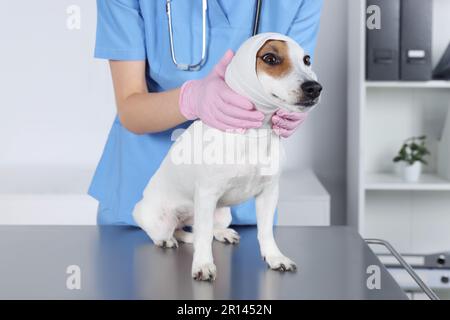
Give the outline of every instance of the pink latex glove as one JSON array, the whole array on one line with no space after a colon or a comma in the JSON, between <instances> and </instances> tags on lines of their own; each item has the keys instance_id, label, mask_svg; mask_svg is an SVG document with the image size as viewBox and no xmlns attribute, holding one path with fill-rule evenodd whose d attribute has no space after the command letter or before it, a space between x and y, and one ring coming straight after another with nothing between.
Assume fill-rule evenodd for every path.
<instances>
[{"instance_id":1,"label":"pink latex glove","mask_svg":"<svg viewBox=\"0 0 450 320\"><path fill-rule=\"evenodd\" d=\"M284 138L291 136L300 125L305 121L307 117L307 113L293 113L285 111L280 109L272 117L272 128L276 134Z\"/></svg>"},{"instance_id":2,"label":"pink latex glove","mask_svg":"<svg viewBox=\"0 0 450 320\"><path fill-rule=\"evenodd\" d=\"M200 80L190 80L183 84L180 94L179 103L181 113L189 120L193 120L199 118L207 125L223 131L237 129L242 130L261 127L264 114L256 110L253 104L247 99L236 93L230 89L224 80L225 72L234 55L232 51L228 50L209 75Z\"/></svg>"}]
</instances>

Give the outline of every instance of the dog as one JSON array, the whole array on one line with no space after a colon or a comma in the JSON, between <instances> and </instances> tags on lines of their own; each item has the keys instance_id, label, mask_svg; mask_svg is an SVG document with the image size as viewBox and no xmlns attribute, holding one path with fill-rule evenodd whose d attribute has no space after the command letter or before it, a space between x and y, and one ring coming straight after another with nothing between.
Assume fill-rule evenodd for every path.
<instances>
[{"instance_id":1,"label":"dog","mask_svg":"<svg viewBox=\"0 0 450 320\"><path fill-rule=\"evenodd\" d=\"M249 142L258 143L271 140L261 150L272 161L279 156L279 137L271 131L271 117L279 108L292 112L307 112L319 103L322 88L311 68L310 58L298 44L288 37L273 33L258 35L247 40L236 53L226 72L226 82L233 90L247 97L254 103L256 108L266 114L262 128L269 134L224 132L208 127L200 121L196 121L176 140L160 167L151 179L144 191L142 200L137 203L132 214L137 224L144 230L157 246L168 248L178 248L178 242L193 243L194 249L192 268L192 277L197 280L215 280L217 271L213 261L212 248L212 240L235 244L239 242L239 234L229 227L231 220L230 207L255 197L258 233L261 255L271 269L282 271L296 271L296 264L282 253L276 244L273 233L273 221L278 199L280 170L264 174L267 163L233 162L226 164L222 161L180 161L181 146L187 147L184 151L192 147L193 141L198 134L209 135L199 144L205 150L222 150L225 140L233 138L241 139L234 151L241 152L244 156L249 154ZM192 232L186 231L185 226L192 226ZM196 150L193 156L199 155Z\"/></svg>"}]
</instances>

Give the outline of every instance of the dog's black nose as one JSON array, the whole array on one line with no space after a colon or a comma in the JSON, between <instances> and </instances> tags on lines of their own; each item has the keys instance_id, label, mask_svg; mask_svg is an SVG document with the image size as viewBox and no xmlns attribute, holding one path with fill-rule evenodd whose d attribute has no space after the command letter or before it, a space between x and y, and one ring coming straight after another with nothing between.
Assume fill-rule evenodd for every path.
<instances>
[{"instance_id":1,"label":"dog's black nose","mask_svg":"<svg viewBox=\"0 0 450 320\"><path fill-rule=\"evenodd\" d=\"M301 86L302 89L305 97L312 99L315 99L319 97L323 88L322 87L318 82L314 81L306 81L308 82L304 82Z\"/></svg>"}]
</instances>

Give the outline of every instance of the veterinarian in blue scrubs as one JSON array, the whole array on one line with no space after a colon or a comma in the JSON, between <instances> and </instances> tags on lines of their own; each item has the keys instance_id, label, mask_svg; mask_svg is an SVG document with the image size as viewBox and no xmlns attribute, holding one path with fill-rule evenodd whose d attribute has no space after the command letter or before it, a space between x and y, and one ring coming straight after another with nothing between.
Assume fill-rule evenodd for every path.
<instances>
[{"instance_id":1,"label":"veterinarian in blue scrubs","mask_svg":"<svg viewBox=\"0 0 450 320\"><path fill-rule=\"evenodd\" d=\"M228 49L236 50L242 42L252 35L252 31L256 0L208 0L207 23L208 27L207 44L207 60L199 71L185 71L178 69L172 61L166 11L166 0L97 0L98 14L95 57L115 61L146 61L146 81L148 92L163 92L179 87L186 81L205 77ZM190 126L189 121L170 129L160 132L137 134L126 129L118 115L112 126L101 158L89 189L89 194L99 201L98 224L135 225L132 215L133 207L141 199L143 190L167 153L172 143L171 137L173 130ZM259 32L276 32L288 35L294 39L312 56L314 51L319 25L322 0L267 0L262 2ZM179 61L184 62L198 61L201 55L202 41L202 0L172 0L172 9L175 52ZM233 224L256 224L254 200L232 207Z\"/></svg>"}]
</instances>

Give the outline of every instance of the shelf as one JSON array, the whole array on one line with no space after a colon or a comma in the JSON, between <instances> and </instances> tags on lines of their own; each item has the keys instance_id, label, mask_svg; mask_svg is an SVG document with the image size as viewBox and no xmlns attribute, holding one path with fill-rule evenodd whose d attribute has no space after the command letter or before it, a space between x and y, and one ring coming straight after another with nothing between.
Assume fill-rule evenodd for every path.
<instances>
[{"instance_id":1,"label":"shelf","mask_svg":"<svg viewBox=\"0 0 450 320\"><path fill-rule=\"evenodd\" d=\"M366 88L419 88L428 89L426 88L435 89L450 89L450 81L440 80L434 80L430 81L365 81Z\"/></svg>"},{"instance_id":2,"label":"shelf","mask_svg":"<svg viewBox=\"0 0 450 320\"><path fill-rule=\"evenodd\" d=\"M94 166L74 166L35 165L29 166L0 167L0 220L0 225L96 225L98 202L87 194L87 190L94 171Z\"/></svg>"},{"instance_id":3,"label":"shelf","mask_svg":"<svg viewBox=\"0 0 450 320\"><path fill-rule=\"evenodd\" d=\"M0 185L0 194L65 194L85 195L88 189L94 170L93 166L88 167L82 166L56 166L52 165L22 166L0 167L0 181L5 182Z\"/></svg>"},{"instance_id":4,"label":"shelf","mask_svg":"<svg viewBox=\"0 0 450 320\"><path fill-rule=\"evenodd\" d=\"M297 170L283 172L280 179L280 193L278 205L278 213L279 211L277 225L293 226L330 226L330 196L328 192L324 187L312 170Z\"/></svg>"},{"instance_id":5,"label":"shelf","mask_svg":"<svg viewBox=\"0 0 450 320\"><path fill-rule=\"evenodd\" d=\"M425 134L431 138L429 147L433 155L429 160L431 165L425 169L438 167L438 163L449 163L444 159L438 160L438 148L440 154L445 155L449 149L447 142L438 144L437 138L449 137L450 132L441 130L444 123L449 123L444 117L449 114L450 81L433 79L429 81L371 81L366 79L367 53L367 1L348 1L348 49L347 142L347 224L357 228L359 233L366 237L386 239L402 253L426 253L443 251L450 249L450 214L450 177L440 173L425 173L417 184L404 182L401 177L388 172L395 167L390 159L398 149L398 144L407 137ZM450 1L433 1L433 60L440 58L449 42L450 22L448 15L450 8Z\"/></svg>"},{"instance_id":6,"label":"shelf","mask_svg":"<svg viewBox=\"0 0 450 320\"><path fill-rule=\"evenodd\" d=\"M437 176L436 174L422 174L421 178L419 182L413 183L404 182L400 177L395 174L391 173L380 173L376 174L367 174L366 179L365 190L418 190L441 191L450 191L450 181Z\"/></svg>"}]
</instances>

